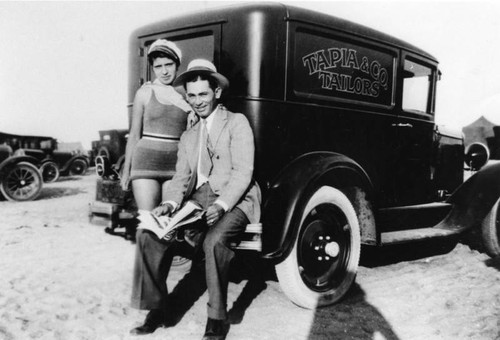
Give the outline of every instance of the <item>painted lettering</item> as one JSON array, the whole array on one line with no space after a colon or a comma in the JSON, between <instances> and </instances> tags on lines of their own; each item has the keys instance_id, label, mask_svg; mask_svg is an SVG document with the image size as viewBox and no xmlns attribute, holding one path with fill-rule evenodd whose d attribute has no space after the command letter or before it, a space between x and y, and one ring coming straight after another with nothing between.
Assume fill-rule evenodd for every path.
<instances>
[{"instance_id":1,"label":"painted lettering","mask_svg":"<svg viewBox=\"0 0 500 340\"><path fill-rule=\"evenodd\" d=\"M329 68L330 66L330 64L323 50L319 51L318 50L316 57L317 55L317 69L321 70L325 70Z\"/></svg>"},{"instance_id":2,"label":"painted lettering","mask_svg":"<svg viewBox=\"0 0 500 340\"><path fill-rule=\"evenodd\" d=\"M368 74L369 74L369 64L368 59L367 57L363 57L362 60L360 67L360 70L365 73Z\"/></svg>"},{"instance_id":3,"label":"painted lettering","mask_svg":"<svg viewBox=\"0 0 500 340\"><path fill-rule=\"evenodd\" d=\"M331 90L359 95L372 97L376 97L380 96L382 90L387 90L389 81L389 73L378 60L374 60L370 61L369 57L360 55L356 49L332 47L332 48L317 50L302 57L303 66L307 69L309 76L317 75L322 89ZM360 76L361 73L366 76Z\"/></svg>"},{"instance_id":4,"label":"painted lettering","mask_svg":"<svg viewBox=\"0 0 500 340\"><path fill-rule=\"evenodd\" d=\"M347 54L347 59L345 67L353 68L355 69L359 69L359 66L358 61L356 55L356 51L352 50L349 50Z\"/></svg>"},{"instance_id":5,"label":"painted lettering","mask_svg":"<svg viewBox=\"0 0 500 340\"><path fill-rule=\"evenodd\" d=\"M383 68L380 71L379 77L379 81L381 85L385 88L387 88L389 79L387 70Z\"/></svg>"},{"instance_id":6,"label":"painted lettering","mask_svg":"<svg viewBox=\"0 0 500 340\"><path fill-rule=\"evenodd\" d=\"M340 50L337 48L331 48L329 49L328 49L331 61L331 63L332 67L336 67L339 62L340 62L342 58Z\"/></svg>"},{"instance_id":7,"label":"painted lettering","mask_svg":"<svg viewBox=\"0 0 500 340\"><path fill-rule=\"evenodd\" d=\"M315 73L315 56L316 54L314 53L310 53L312 54L307 55L302 58L304 66L307 66L309 71L309 75L311 75Z\"/></svg>"},{"instance_id":8,"label":"painted lettering","mask_svg":"<svg viewBox=\"0 0 500 340\"><path fill-rule=\"evenodd\" d=\"M321 80L322 84L321 88L326 89L330 87L331 81L332 74L333 73L320 71L318 75L318 78Z\"/></svg>"}]
</instances>

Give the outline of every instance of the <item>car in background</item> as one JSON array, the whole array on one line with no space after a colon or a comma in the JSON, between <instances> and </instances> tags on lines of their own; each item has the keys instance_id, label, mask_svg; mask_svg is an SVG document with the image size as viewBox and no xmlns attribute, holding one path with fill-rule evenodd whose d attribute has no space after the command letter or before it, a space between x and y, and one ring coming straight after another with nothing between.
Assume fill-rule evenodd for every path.
<instances>
[{"instance_id":1,"label":"car in background","mask_svg":"<svg viewBox=\"0 0 500 340\"><path fill-rule=\"evenodd\" d=\"M100 139L92 142L92 161L95 166L96 172L99 177L96 181L96 200L89 205L89 219L92 223L106 226L106 232L113 234L118 234L122 235L127 239L134 239L136 223L135 216L136 206L132 191L125 191L121 189L119 178L120 172L123 165L128 134L129 130L124 129L99 130ZM122 227L126 230L123 233L115 231Z\"/></svg>"},{"instance_id":2,"label":"car in background","mask_svg":"<svg viewBox=\"0 0 500 340\"><path fill-rule=\"evenodd\" d=\"M121 162L124 157L128 134L128 130L124 129L112 129L110 130L103 130L99 131L100 140L92 141L91 156L91 163L95 165L95 158L98 156L103 156L107 158L109 162L113 164Z\"/></svg>"},{"instance_id":3,"label":"car in background","mask_svg":"<svg viewBox=\"0 0 500 340\"><path fill-rule=\"evenodd\" d=\"M89 160L88 156L75 151L44 150L34 149L19 149L15 151L15 155L26 155L37 159L39 163L39 167L44 183L52 183L58 180L60 176L79 176L85 174L89 166Z\"/></svg>"}]
</instances>

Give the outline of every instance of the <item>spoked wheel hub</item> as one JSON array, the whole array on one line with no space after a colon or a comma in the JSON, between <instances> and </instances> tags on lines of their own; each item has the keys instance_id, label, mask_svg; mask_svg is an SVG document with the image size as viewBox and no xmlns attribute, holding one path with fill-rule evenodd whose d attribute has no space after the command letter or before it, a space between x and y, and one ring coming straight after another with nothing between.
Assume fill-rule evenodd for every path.
<instances>
[{"instance_id":1,"label":"spoked wheel hub","mask_svg":"<svg viewBox=\"0 0 500 340\"><path fill-rule=\"evenodd\" d=\"M26 192L30 191L29 186L35 183L35 178L32 173L23 168L19 168L11 172L7 178L6 182L9 190L17 195L22 196Z\"/></svg>"},{"instance_id":2,"label":"spoked wheel hub","mask_svg":"<svg viewBox=\"0 0 500 340\"><path fill-rule=\"evenodd\" d=\"M57 181L60 175L58 165L54 162L45 162L40 168L40 172L41 172L44 183L52 183Z\"/></svg>"},{"instance_id":3,"label":"spoked wheel hub","mask_svg":"<svg viewBox=\"0 0 500 340\"><path fill-rule=\"evenodd\" d=\"M12 201L24 201L31 200L37 197L41 190L42 186L42 178L37 168L32 164L24 162L20 162L20 163L12 165L5 173L0 182L0 190L5 198Z\"/></svg>"}]
</instances>

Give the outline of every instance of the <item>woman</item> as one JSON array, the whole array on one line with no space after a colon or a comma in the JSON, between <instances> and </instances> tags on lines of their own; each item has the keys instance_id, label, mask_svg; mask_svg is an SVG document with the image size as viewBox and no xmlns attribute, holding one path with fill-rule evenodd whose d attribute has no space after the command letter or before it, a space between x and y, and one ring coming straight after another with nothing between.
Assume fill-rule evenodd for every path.
<instances>
[{"instance_id":1,"label":"woman","mask_svg":"<svg viewBox=\"0 0 500 340\"><path fill-rule=\"evenodd\" d=\"M138 209L150 211L160 204L168 183L168 179L172 177L176 160L176 151L178 138L185 129L188 121L192 121L194 116L191 108L171 85L176 77L182 56L180 49L173 42L163 39L158 39L150 47L148 53L148 60L153 69L156 79L143 85L137 92L133 104L132 118L121 179L122 189L128 190L130 181L132 184L132 188Z\"/></svg>"}]
</instances>

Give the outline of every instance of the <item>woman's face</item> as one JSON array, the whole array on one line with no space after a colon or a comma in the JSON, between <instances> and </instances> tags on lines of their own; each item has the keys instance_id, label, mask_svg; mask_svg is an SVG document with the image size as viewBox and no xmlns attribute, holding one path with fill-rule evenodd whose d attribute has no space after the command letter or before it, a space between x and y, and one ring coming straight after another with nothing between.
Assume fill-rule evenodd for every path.
<instances>
[{"instance_id":1,"label":"woman's face","mask_svg":"<svg viewBox=\"0 0 500 340\"><path fill-rule=\"evenodd\" d=\"M164 85L170 85L174 80L176 76L177 71L177 67L175 62L171 59L166 57L159 57L153 60L153 70L157 79Z\"/></svg>"}]
</instances>

